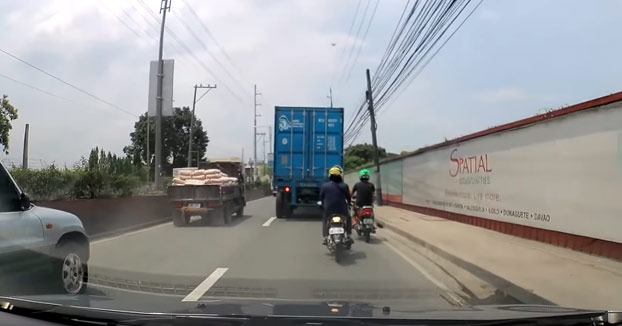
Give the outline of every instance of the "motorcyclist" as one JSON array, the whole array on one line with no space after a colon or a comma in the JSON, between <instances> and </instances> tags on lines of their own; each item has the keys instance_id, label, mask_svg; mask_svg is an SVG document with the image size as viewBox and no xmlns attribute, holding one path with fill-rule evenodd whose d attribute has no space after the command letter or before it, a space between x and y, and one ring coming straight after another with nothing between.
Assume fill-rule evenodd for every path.
<instances>
[{"instance_id":1,"label":"motorcyclist","mask_svg":"<svg viewBox=\"0 0 622 326\"><path fill-rule=\"evenodd\" d=\"M355 223L356 225L358 222L358 209L365 206L373 206L375 190L375 187L373 183L369 182L371 174L368 169L362 169L359 173L360 182L357 182L352 189L352 198L356 198L355 201L354 211Z\"/></svg>"},{"instance_id":2,"label":"motorcyclist","mask_svg":"<svg viewBox=\"0 0 622 326\"><path fill-rule=\"evenodd\" d=\"M349 212L349 205L351 205L351 198L349 188L347 184L343 182L343 169L338 166L333 166L329 171L329 182L323 184L320 193L320 198L324 211L322 221L322 227L323 243L326 244L328 233L328 225L329 217L334 214L338 214L344 216L346 219L346 232L348 240L352 243L351 236L351 218Z\"/></svg>"}]
</instances>

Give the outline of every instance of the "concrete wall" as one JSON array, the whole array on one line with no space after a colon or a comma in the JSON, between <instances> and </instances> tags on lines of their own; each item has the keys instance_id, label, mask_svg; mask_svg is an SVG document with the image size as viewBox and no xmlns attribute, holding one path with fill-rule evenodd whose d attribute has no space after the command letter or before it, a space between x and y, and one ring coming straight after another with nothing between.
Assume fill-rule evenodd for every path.
<instances>
[{"instance_id":1,"label":"concrete wall","mask_svg":"<svg viewBox=\"0 0 622 326\"><path fill-rule=\"evenodd\" d=\"M143 224L164 219L171 216L171 207L169 202L165 196L142 196L140 197L108 198L96 199L72 200L46 201L37 202L36 205L46 207L62 210L75 214L80 218L87 232L90 236Z\"/></svg>"},{"instance_id":2,"label":"concrete wall","mask_svg":"<svg viewBox=\"0 0 622 326\"><path fill-rule=\"evenodd\" d=\"M588 239L604 241L607 248L617 248L622 242L622 218L618 215L622 210L622 202L618 198L622 192L622 101L617 100L610 103L582 109L572 113L535 123L530 123L458 142L432 146L414 155L381 164L383 196L389 203L494 229L505 230L504 232L571 247L575 247L573 240L582 239L583 247L590 247ZM346 180L355 176L353 172L346 176ZM576 236L571 242L566 235Z\"/></svg>"},{"instance_id":3,"label":"concrete wall","mask_svg":"<svg viewBox=\"0 0 622 326\"><path fill-rule=\"evenodd\" d=\"M127 228L133 228L170 218L171 214L171 206L165 194L157 196L141 196L117 198L104 198L77 200L41 201L34 203L39 206L57 209L69 212L78 216L81 220L87 232L90 236L94 236ZM253 200L272 195L269 189L247 189L246 196L247 201Z\"/></svg>"}]
</instances>

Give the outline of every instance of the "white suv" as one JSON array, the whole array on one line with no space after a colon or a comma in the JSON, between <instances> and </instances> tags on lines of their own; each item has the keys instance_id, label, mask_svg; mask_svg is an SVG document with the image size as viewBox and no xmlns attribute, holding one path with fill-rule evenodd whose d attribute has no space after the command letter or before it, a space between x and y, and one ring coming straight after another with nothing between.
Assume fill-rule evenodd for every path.
<instances>
[{"instance_id":1,"label":"white suv","mask_svg":"<svg viewBox=\"0 0 622 326\"><path fill-rule=\"evenodd\" d=\"M0 271L7 272L17 268L21 271L34 263L39 264L44 263L49 269L51 278L58 290L70 294L78 294L85 292L88 279L88 268L87 263L90 253L90 244L82 223L76 216L67 212L36 206L31 203L29 197L24 193L20 189L5 167L0 163Z\"/></svg>"}]
</instances>

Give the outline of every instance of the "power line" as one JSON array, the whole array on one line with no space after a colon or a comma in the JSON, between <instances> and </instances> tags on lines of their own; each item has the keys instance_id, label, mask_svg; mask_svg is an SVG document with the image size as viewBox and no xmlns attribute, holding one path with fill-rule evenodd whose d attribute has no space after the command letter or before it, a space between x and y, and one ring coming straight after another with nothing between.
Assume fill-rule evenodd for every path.
<instances>
[{"instance_id":1,"label":"power line","mask_svg":"<svg viewBox=\"0 0 622 326\"><path fill-rule=\"evenodd\" d=\"M365 18L369 9L369 6L371 2L371 0L367 0L367 4L360 23L356 34L355 41L353 42L349 52L348 57L344 66L344 67L348 67L350 62L351 57L355 46L356 46L356 40L358 40ZM339 80L340 81L342 80L347 69L344 68L343 72L340 77Z\"/></svg>"},{"instance_id":2,"label":"power line","mask_svg":"<svg viewBox=\"0 0 622 326\"><path fill-rule=\"evenodd\" d=\"M408 78L406 84L410 84L427 66L431 61L440 51L448 42L454 35L479 7L484 0L480 0L478 4L474 7L461 23L458 26L445 40L427 60L419 68L413 75ZM394 100L400 96L406 88L401 88L397 96L391 98L391 100Z\"/></svg>"},{"instance_id":3,"label":"power line","mask_svg":"<svg viewBox=\"0 0 622 326\"><path fill-rule=\"evenodd\" d=\"M0 78L4 78L15 83L34 90L52 97L60 99L69 102L79 104L84 104L72 99L64 97L37 87L25 82L16 79L2 74L0 74ZM99 110L103 110L101 108L93 106L87 105L85 105L85 107L92 108L98 108Z\"/></svg>"},{"instance_id":4,"label":"power line","mask_svg":"<svg viewBox=\"0 0 622 326\"><path fill-rule=\"evenodd\" d=\"M71 102L75 102L74 101L68 98L52 93L29 84L15 79L5 75L1 74L0 73L0 77L29 88L35 90L39 92L59 99Z\"/></svg>"},{"instance_id":5,"label":"power line","mask_svg":"<svg viewBox=\"0 0 622 326\"><path fill-rule=\"evenodd\" d=\"M349 28L347 36L350 38L353 28L355 24L358 13L362 0L358 0L356 10ZM345 45L343 48L342 46L342 50L338 59L338 63L340 63L343 59L344 54L345 56L346 47ZM333 70L333 75L331 78L330 86L331 84L331 87L334 81L335 75L336 70Z\"/></svg>"},{"instance_id":6,"label":"power line","mask_svg":"<svg viewBox=\"0 0 622 326\"><path fill-rule=\"evenodd\" d=\"M132 116L137 118L138 116L120 107L97 96L89 92L66 81L38 67L12 54L5 50L0 48L0 52L1 52L14 59L54 79L82 93L113 108L117 110Z\"/></svg>"},{"instance_id":7,"label":"power line","mask_svg":"<svg viewBox=\"0 0 622 326\"><path fill-rule=\"evenodd\" d=\"M394 94L398 92L402 93L411 82L416 78L480 5L482 0L478 3L457 27L446 38L444 37L469 5L472 0L453 0L449 1L428 1L424 3L416 1L408 11L410 1L406 4L385 52L376 70L372 87L372 91L377 99L374 114L384 107L390 99L395 99ZM344 138L351 143L355 141L363 127L369 120L368 115L362 114L360 109L349 124Z\"/></svg>"},{"instance_id":8,"label":"power line","mask_svg":"<svg viewBox=\"0 0 622 326\"><path fill-rule=\"evenodd\" d=\"M207 46L203 41L193 30L184 20L181 16L180 18L173 10L173 15L178 18L178 19L196 41L205 49L208 54L216 63L231 79L236 85L242 89L245 88L241 84L229 71L210 51Z\"/></svg>"},{"instance_id":9,"label":"power line","mask_svg":"<svg viewBox=\"0 0 622 326\"><path fill-rule=\"evenodd\" d=\"M143 25L138 22L132 15L128 13L128 11L124 8L124 4L122 4L118 7L122 10L126 17L127 17L134 22L135 25L148 37L153 38L153 37L143 30ZM98 0L100 1L102 0Z\"/></svg>"},{"instance_id":10,"label":"power line","mask_svg":"<svg viewBox=\"0 0 622 326\"><path fill-rule=\"evenodd\" d=\"M107 6L103 0L98 0L99 3L108 11L120 22L129 30L142 40L148 43L148 40L147 40L141 35L124 20L112 10Z\"/></svg>"},{"instance_id":11,"label":"power line","mask_svg":"<svg viewBox=\"0 0 622 326\"><path fill-rule=\"evenodd\" d=\"M208 67L207 67L203 61L199 60L196 56L184 42L166 25L165 30L177 44L189 54L195 62L199 65L206 71L211 74L214 79L217 79L215 73ZM144 2L143 0L137 0L143 7L152 18L157 22L159 22L159 18L155 14ZM221 81L221 83L225 89L239 101L244 102L242 98L237 94L225 83Z\"/></svg>"},{"instance_id":12,"label":"power line","mask_svg":"<svg viewBox=\"0 0 622 326\"><path fill-rule=\"evenodd\" d=\"M138 14L146 24L147 26L151 28L151 29L154 33L159 34L158 27L157 23L154 27L154 25L148 18L143 15L143 11L139 9L133 1L129 1L132 7Z\"/></svg>"},{"instance_id":13,"label":"power line","mask_svg":"<svg viewBox=\"0 0 622 326\"><path fill-rule=\"evenodd\" d=\"M372 24L377 8L379 4L380 0L376 0L376 3L373 10L368 24L360 44L358 48L358 50L353 63L348 73L346 80L346 82L349 80L352 73L355 67L359 57L364 44L366 38Z\"/></svg>"},{"instance_id":14,"label":"power line","mask_svg":"<svg viewBox=\"0 0 622 326\"><path fill-rule=\"evenodd\" d=\"M191 13L203 28L207 34L212 40L214 44L218 47L233 68L248 82L248 80L244 74L237 66L233 60L229 55L225 49L218 41L214 35L206 25L201 19L193 8L188 1L182 0L182 1Z\"/></svg>"}]
</instances>

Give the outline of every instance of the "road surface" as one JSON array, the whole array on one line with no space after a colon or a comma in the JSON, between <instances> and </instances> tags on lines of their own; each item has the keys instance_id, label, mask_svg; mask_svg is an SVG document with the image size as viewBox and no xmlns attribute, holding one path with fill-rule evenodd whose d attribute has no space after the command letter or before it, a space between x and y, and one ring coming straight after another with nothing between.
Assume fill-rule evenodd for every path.
<instances>
[{"instance_id":1,"label":"road surface","mask_svg":"<svg viewBox=\"0 0 622 326\"><path fill-rule=\"evenodd\" d=\"M193 304L218 298L268 299L290 301L302 300L393 301L410 300L420 309L443 309L455 305L443 284L423 268L425 264L420 258L401 251L388 231L380 229L370 244L354 235L355 242L349 254L339 265L321 243L321 223L319 218L312 216L315 211L311 210L290 219L276 219L273 196L249 202L244 217L234 219L232 224L220 227L204 226L198 220L183 228L167 223L110 238L93 241L91 245L90 274L92 283L84 300L98 299L97 307L117 308L121 302L143 302L146 310L156 303L164 308L172 302Z\"/></svg>"}]
</instances>

